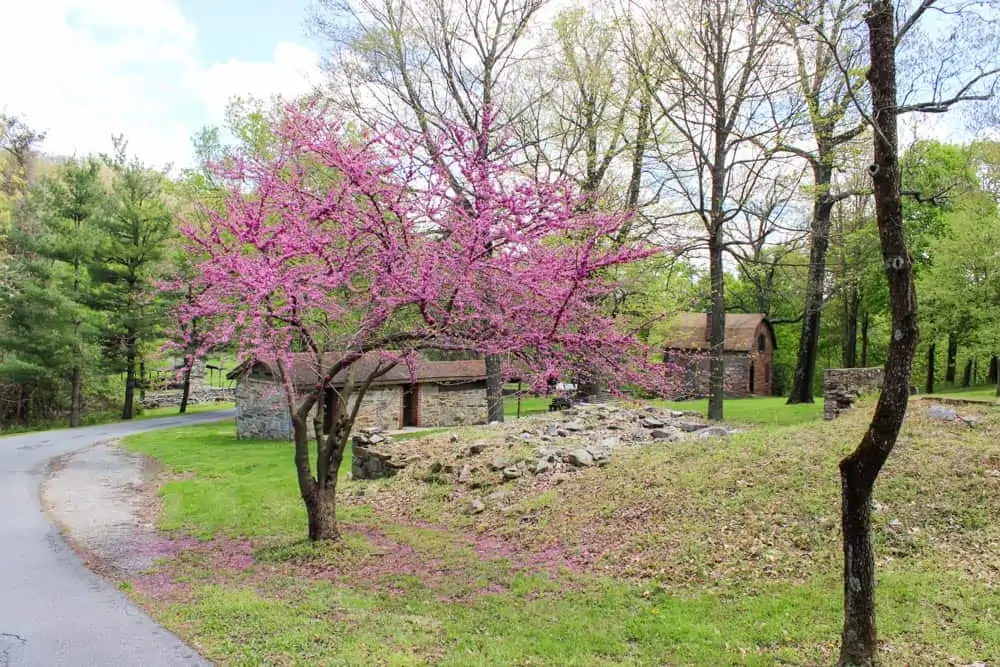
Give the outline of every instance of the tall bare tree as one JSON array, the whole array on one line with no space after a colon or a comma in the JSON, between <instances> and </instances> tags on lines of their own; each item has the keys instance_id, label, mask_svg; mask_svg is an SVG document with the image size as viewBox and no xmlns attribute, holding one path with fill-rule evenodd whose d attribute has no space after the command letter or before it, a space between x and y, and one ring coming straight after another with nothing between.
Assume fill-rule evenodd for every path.
<instances>
[{"instance_id":1,"label":"tall bare tree","mask_svg":"<svg viewBox=\"0 0 1000 667\"><path fill-rule=\"evenodd\" d=\"M903 193L899 166L898 115L912 111L944 113L960 102L993 99L999 71L995 34L995 9L991 3L941 0L898 1L869 0L866 21L869 35L870 61L867 76L871 93L871 120L874 138L873 162L870 166L876 220L889 291L892 324L882 391L869 427L857 448L840 462L842 503L844 620L839 665L869 667L878 664L875 607L875 562L871 534L871 509L874 484L896 442L908 405L912 367L918 340L917 303L912 261L903 227ZM904 54L898 61L907 65L907 85L897 87L897 52ZM927 30L922 24L929 13L935 16L934 26Z\"/></svg>"},{"instance_id":2,"label":"tall bare tree","mask_svg":"<svg viewBox=\"0 0 1000 667\"><path fill-rule=\"evenodd\" d=\"M455 123L473 133L485 157L510 147L496 137L505 132L530 111L538 95L522 90L524 64L537 54L539 45L528 38L530 26L538 20L547 0L319 0L312 21L317 34L328 40L333 50L326 64L332 76L331 101L364 125L388 121L402 124L423 136L430 156L439 155L433 145L435 132ZM486 355L488 421L503 421L501 357ZM451 172L460 205L470 206L475 197L458 171ZM489 123L483 113L496 113Z\"/></svg>"},{"instance_id":3,"label":"tall bare tree","mask_svg":"<svg viewBox=\"0 0 1000 667\"><path fill-rule=\"evenodd\" d=\"M760 147L777 133L775 118L788 115L789 109L781 98L789 83L780 59L779 25L760 0L699 0L692 2L664 0L647 6L633 7L627 25L631 44L639 44L650 38L655 46L652 55L637 49L632 52L633 63L650 89L651 99L669 123L671 137L659 142L659 163L665 196L675 201L677 213L697 219L703 248L707 248L711 281L709 419L723 419L725 310L723 255L726 247L726 229L745 208L756 188L775 166L773 152ZM662 19L665 15L673 18L668 25Z\"/></svg>"}]
</instances>

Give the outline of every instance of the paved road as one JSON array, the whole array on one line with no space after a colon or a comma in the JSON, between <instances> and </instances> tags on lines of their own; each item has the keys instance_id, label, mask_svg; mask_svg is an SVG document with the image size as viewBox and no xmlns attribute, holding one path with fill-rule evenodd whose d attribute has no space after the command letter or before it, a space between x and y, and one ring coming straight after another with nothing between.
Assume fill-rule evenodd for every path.
<instances>
[{"instance_id":1,"label":"paved road","mask_svg":"<svg viewBox=\"0 0 1000 667\"><path fill-rule=\"evenodd\" d=\"M106 439L159 428L218 420L232 416L235 411L227 410L183 416L0 438L0 667L177 667L208 664L177 638L136 608L112 585L85 568L41 509L39 491L49 459Z\"/></svg>"}]
</instances>

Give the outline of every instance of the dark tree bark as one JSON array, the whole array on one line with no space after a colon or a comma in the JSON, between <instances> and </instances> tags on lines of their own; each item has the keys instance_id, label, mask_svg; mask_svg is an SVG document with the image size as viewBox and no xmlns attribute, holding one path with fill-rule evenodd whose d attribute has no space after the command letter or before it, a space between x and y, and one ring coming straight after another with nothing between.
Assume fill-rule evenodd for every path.
<instances>
[{"instance_id":1,"label":"dark tree bark","mask_svg":"<svg viewBox=\"0 0 1000 667\"><path fill-rule=\"evenodd\" d=\"M874 131L874 159L871 168L878 232L888 284L892 326L882 389L870 426L856 449L841 461L843 554L844 623L838 665L846 666L874 667L877 663L877 636L875 610L875 564L871 533L871 504L873 487L880 471L896 442L908 405L912 365L918 340L917 304L911 257L908 252L903 228L897 128L895 43L896 39L894 6L891 0L871 0L866 20L870 38L870 66L868 77L872 95Z\"/></svg>"},{"instance_id":2,"label":"dark tree bark","mask_svg":"<svg viewBox=\"0 0 1000 667\"><path fill-rule=\"evenodd\" d=\"M137 336L135 331L130 328L126 334L126 378L124 400L122 415L122 420L131 420L134 416L134 399L136 380L137 350Z\"/></svg>"},{"instance_id":3,"label":"dark tree bark","mask_svg":"<svg viewBox=\"0 0 1000 667\"><path fill-rule=\"evenodd\" d=\"M948 335L946 376L945 381L953 385L956 379L957 365L958 339L957 335L953 332Z\"/></svg>"},{"instance_id":4,"label":"dark tree bark","mask_svg":"<svg viewBox=\"0 0 1000 667\"><path fill-rule=\"evenodd\" d=\"M858 290L853 286L845 297L844 329L843 338L843 364L845 368L854 368L857 364L858 307Z\"/></svg>"},{"instance_id":5,"label":"dark tree bark","mask_svg":"<svg viewBox=\"0 0 1000 667\"><path fill-rule=\"evenodd\" d=\"M487 398L488 422L504 422L503 390L503 383L501 361L501 357L497 355L486 355L485 360L487 379Z\"/></svg>"},{"instance_id":6,"label":"dark tree bark","mask_svg":"<svg viewBox=\"0 0 1000 667\"><path fill-rule=\"evenodd\" d=\"M988 371L988 383L997 383L1000 379L1000 365L998 365L998 359L996 355L991 355ZM978 376L975 377L978 381Z\"/></svg>"},{"instance_id":7,"label":"dark tree bark","mask_svg":"<svg viewBox=\"0 0 1000 667\"><path fill-rule=\"evenodd\" d=\"M963 375L962 386L966 388L970 386L972 378L973 364L972 358L968 359L964 368Z\"/></svg>"},{"instance_id":8,"label":"dark tree bark","mask_svg":"<svg viewBox=\"0 0 1000 667\"><path fill-rule=\"evenodd\" d=\"M190 381L191 371L190 367L186 367L183 373L182 386L182 394L179 409L179 414L185 414L187 409L190 392Z\"/></svg>"},{"instance_id":9,"label":"dark tree bark","mask_svg":"<svg viewBox=\"0 0 1000 667\"><path fill-rule=\"evenodd\" d=\"M711 285L710 342L711 350L709 364L709 392L708 419L721 421L723 417L725 384L724 355L725 329L725 309L723 255L722 241L717 236L710 241L709 250Z\"/></svg>"},{"instance_id":10,"label":"dark tree bark","mask_svg":"<svg viewBox=\"0 0 1000 667\"><path fill-rule=\"evenodd\" d=\"M82 416L82 371L80 367L75 365L71 371L71 397L69 427L80 427Z\"/></svg>"},{"instance_id":11,"label":"dark tree bark","mask_svg":"<svg viewBox=\"0 0 1000 667\"><path fill-rule=\"evenodd\" d=\"M927 375L925 387L926 393L933 393L935 389L935 368L936 344L932 342L929 344L927 354Z\"/></svg>"},{"instance_id":12,"label":"dark tree bark","mask_svg":"<svg viewBox=\"0 0 1000 667\"><path fill-rule=\"evenodd\" d=\"M834 203L829 194L833 171L829 165L819 162L813 164L814 182L818 192L826 192L826 196L818 197L814 203L811 231L811 243L804 312L798 355L788 404L814 403L813 388L818 347L821 311L823 305L826 268L826 256L829 243L832 210Z\"/></svg>"},{"instance_id":13,"label":"dark tree bark","mask_svg":"<svg viewBox=\"0 0 1000 667\"><path fill-rule=\"evenodd\" d=\"M869 336L870 316L866 311L862 316L861 333L861 367L866 368L869 364Z\"/></svg>"}]
</instances>

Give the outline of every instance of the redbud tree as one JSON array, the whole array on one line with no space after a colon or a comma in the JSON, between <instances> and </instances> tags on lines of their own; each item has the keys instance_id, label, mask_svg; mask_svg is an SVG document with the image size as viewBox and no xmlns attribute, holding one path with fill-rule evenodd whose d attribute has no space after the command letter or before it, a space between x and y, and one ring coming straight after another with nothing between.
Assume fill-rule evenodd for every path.
<instances>
[{"instance_id":1,"label":"redbud tree","mask_svg":"<svg viewBox=\"0 0 1000 667\"><path fill-rule=\"evenodd\" d=\"M485 158L473 136L451 127L429 142L398 128L359 137L318 108L291 108L271 126L275 146L265 156L238 151L213 168L226 187L223 205L208 206L182 229L196 266L196 299L183 309L183 317L211 324L202 345L234 344L244 356L267 360L282 388L291 420L298 485L307 510L310 539L336 539L335 500L337 476L361 398L376 379L398 364L413 366L422 351L437 350L503 355L539 386L559 376L587 377L596 373L613 388L638 385L654 391L666 387L667 377L648 350L601 311L602 298L616 287L605 278L607 268L638 261L655 253L654 248L613 244L611 238L624 222L623 217L593 212L570 182L527 178L508 162ZM307 390L292 385L293 358L300 364L303 351L314 361L315 381ZM323 396L340 373L336 391L341 393L327 430L320 426ZM310 459L310 440L316 441L316 459Z\"/></svg>"}]
</instances>

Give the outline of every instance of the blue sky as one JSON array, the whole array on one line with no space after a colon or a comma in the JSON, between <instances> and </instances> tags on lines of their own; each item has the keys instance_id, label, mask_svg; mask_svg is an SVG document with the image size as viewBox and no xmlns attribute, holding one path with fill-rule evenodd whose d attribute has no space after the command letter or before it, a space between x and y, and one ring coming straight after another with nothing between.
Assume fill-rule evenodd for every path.
<instances>
[{"instance_id":1,"label":"blue sky","mask_svg":"<svg viewBox=\"0 0 1000 667\"><path fill-rule=\"evenodd\" d=\"M317 45L304 34L309 0L20 0L3 10L9 25L26 26L24 30L7 30L0 42L0 63L24 63L19 67L0 67L0 112L22 115L29 124L49 133L42 150L58 154L86 154L109 150L111 135L125 134L131 150L151 165L185 166L191 159L190 136L203 125L221 123L227 101L234 96L300 95L322 82Z\"/></svg>"}]
</instances>

